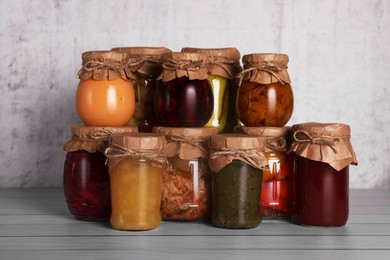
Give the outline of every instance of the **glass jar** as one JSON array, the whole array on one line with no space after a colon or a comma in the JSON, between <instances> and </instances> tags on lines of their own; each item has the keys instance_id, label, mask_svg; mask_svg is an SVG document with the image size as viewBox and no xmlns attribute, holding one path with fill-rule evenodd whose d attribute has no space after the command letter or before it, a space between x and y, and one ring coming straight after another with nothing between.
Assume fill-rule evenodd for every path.
<instances>
[{"instance_id":1,"label":"glass jar","mask_svg":"<svg viewBox=\"0 0 390 260\"><path fill-rule=\"evenodd\" d=\"M290 150L295 156L294 162L295 188L295 194L294 198L295 207L294 220L296 224L311 226L341 226L345 225L348 219L349 209L349 164L358 164L350 141L350 129L348 125L340 124L329 124L307 123L292 126L294 138Z\"/></svg>"},{"instance_id":2,"label":"glass jar","mask_svg":"<svg viewBox=\"0 0 390 260\"><path fill-rule=\"evenodd\" d=\"M122 52L128 54L128 59L125 68L126 74L134 86L135 92L135 109L132 119L126 124L131 125L137 125L139 128L139 132L151 132L156 123L156 116L154 110L154 96L156 88L158 84L157 77L162 73L162 64L161 55L172 52L168 49L163 47L123 47L121 48L114 48L111 50Z\"/></svg>"},{"instance_id":3,"label":"glass jar","mask_svg":"<svg viewBox=\"0 0 390 260\"><path fill-rule=\"evenodd\" d=\"M92 126L123 126L129 121L133 114L135 105L134 89L132 84L127 80L124 69L124 65L126 61L126 55L122 53L110 51L90 51L82 54L83 65L78 74L80 81L76 94L76 110L82 122L87 125Z\"/></svg>"},{"instance_id":4,"label":"glass jar","mask_svg":"<svg viewBox=\"0 0 390 260\"><path fill-rule=\"evenodd\" d=\"M165 148L165 155L167 156L168 166L163 173L162 203L161 208L163 219L172 220L203 220L209 218L210 214L211 198L211 174L208 165L209 148L208 145L210 136L217 134L217 129L209 127L197 128L180 128L158 127L154 131L164 135L167 141L167 145Z\"/></svg>"},{"instance_id":5,"label":"glass jar","mask_svg":"<svg viewBox=\"0 0 390 260\"><path fill-rule=\"evenodd\" d=\"M243 57L244 70L238 76L239 80L239 87L237 95L237 102L236 106L239 119L246 126L250 126L254 127L261 126L280 127L285 125L290 118L293 112L293 92L290 84L291 82L287 70L288 56L284 54L250 54Z\"/></svg>"},{"instance_id":6,"label":"glass jar","mask_svg":"<svg viewBox=\"0 0 390 260\"><path fill-rule=\"evenodd\" d=\"M293 210L293 156L287 154L288 148L291 138L291 127L237 127L236 131L240 133L245 133L251 135L262 136L266 138L265 158L266 157L268 164L263 170L263 176L261 202L261 213L264 218L287 218L291 217Z\"/></svg>"},{"instance_id":7,"label":"glass jar","mask_svg":"<svg viewBox=\"0 0 390 260\"><path fill-rule=\"evenodd\" d=\"M242 69L240 65L240 52L235 48L202 49L198 48L190 48L182 48L182 52L195 52L205 54L208 58L207 67L209 75L209 81L213 90L214 100L214 104L212 116L205 126L216 127L219 133L232 133L238 122L236 110L236 96L238 87L236 81L236 76Z\"/></svg>"},{"instance_id":8,"label":"glass jar","mask_svg":"<svg viewBox=\"0 0 390 260\"><path fill-rule=\"evenodd\" d=\"M206 64L207 58L204 54L190 53L183 53L174 52L163 55L163 71L159 78L162 82L157 88L155 96L155 111L157 116L158 122L160 126L177 127L203 127L209 120L213 111L213 93L208 78Z\"/></svg>"},{"instance_id":9,"label":"glass jar","mask_svg":"<svg viewBox=\"0 0 390 260\"><path fill-rule=\"evenodd\" d=\"M261 222L260 205L260 201L262 182L262 169L267 163L263 153L265 146L265 140L261 137L242 135L222 135L211 136L211 153L209 159L209 165L212 171L212 212L211 221L216 227L235 229L245 229L257 227Z\"/></svg>"},{"instance_id":10,"label":"glass jar","mask_svg":"<svg viewBox=\"0 0 390 260\"><path fill-rule=\"evenodd\" d=\"M109 136L117 132L136 132L138 128L132 127L93 127L74 125L72 127L72 138L64 145L64 149L67 153L64 165L63 178L64 193L69 211L78 219L93 221L103 221L108 219L111 212L110 187L108 169L105 164L106 158L102 152L108 147L108 140Z\"/></svg>"},{"instance_id":11,"label":"glass jar","mask_svg":"<svg viewBox=\"0 0 390 260\"><path fill-rule=\"evenodd\" d=\"M165 145L165 140L163 136L149 133L141 133L137 134L124 134L112 136L111 145L105 152L108 160L111 188L111 195L112 211L110 221L113 228L121 230L151 230L160 226L162 219L160 211L162 186L162 176L165 165L165 160L163 157L163 149Z\"/></svg>"}]
</instances>

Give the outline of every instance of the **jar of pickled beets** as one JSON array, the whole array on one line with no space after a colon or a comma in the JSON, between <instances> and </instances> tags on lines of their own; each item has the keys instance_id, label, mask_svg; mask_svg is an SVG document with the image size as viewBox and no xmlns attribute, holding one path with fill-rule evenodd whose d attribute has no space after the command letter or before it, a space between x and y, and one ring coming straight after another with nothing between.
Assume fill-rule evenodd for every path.
<instances>
[{"instance_id":1,"label":"jar of pickled beets","mask_svg":"<svg viewBox=\"0 0 390 260\"><path fill-rule=\"evenodd\" d=\"M296 224L311 226L341 226L345 225L348 219L349 209L349 164L357 165L357 161L350 140L350 128L348 125L336 123L329 124L319 123L306 123L302 124L293 125L293 141L289 151L294 154L295 196L295 211L293 218Z\"/></svg>"},{"instance_id":2,"label":"jar of pickled beets","mask_svg":"<svg viewBox=\"0 0 390 260\"><path fill-rule=\"evenodd\" d=\"M239 82L239 87L237 95L237 102L236 106L238 117L245 126L261 126L280 127L285 125L290 118L293 112L293 92L290 83L290 79L287 70L288 56L284 54L250 54L242 56L244 70L238 74Z\"/></svg>"},{"instance_id":3,"label":"jar of pickled beets","mask_svg":"<svg viewBox=\"0 0 390 260\"><path fill-rule=\"evenodd\" d=\"M244 229L255 228L260 224L262 219L260 211L260 200L262 184L262 167L268 164L264 155L265 141L264 137L233 134L220 134L211 137L211 152L209 158L209 166L212 172L212 210L211 221L217 227L233 229Z\"/></svg>"},{"instance_id":4,"label":"jar of pickled beets","mask_svg":"<svg viewBox=\"0 0 390 260\"><path fill-rule=\"evenodd\" d=\"M234 130L234 126L238 125L238 120L236 110L236 98L238 87L236 79L237 74L242 70L240 63L240 52L235 48L220 48L204 49L187 47L182 49L182 52L195 52L205 54L208 58L207 67L209 75L209 80L213 91L214 99L214 106L212 116L205 126L216 127L219 133L232 133Z\"/></svg>"},{"instance_id":5,"label":"jar of pickled beets","mask_svg":"<svg viewBox=\"0 0 390 260\"><path fill-rule=\"evenodd\" d=\"M105 154L108 159L111 189L112 212L110 218L110 223L113 228L121 230L151 230L160 226L162 219L160 210L162 185L162 175L163 171L166 166L166 161L163 155L163 150L166 144L164 136L150 133L140 133L138 134L120 134L112 136L110 147L106 149Z\"/></svg>"},{"instance_id":6,"label":"jar of pickled beets","mask_svg":"<svg viewBox=\"0 0 390 260\"><path fill-rule=\"evenodd\" d=\"M211 173L208 166L209 146L209 138L217 133L217 129L213 127L189 128L156 127L154 131L165 136L167 144L164 150L169 165L163 173L162 201L161 210L163 219L174 220L204 220L209 218L211 205Z\"/></svg>"},{"instance_id":7,"label":"jar of pickled beets","mask_svg":"<svg viewBox=\"0 0 390 260\"><path fill-rule=\"evenodd\" d=\"M154 110L154 94L158 84L157 77L161 74L162 68L162 64L161 55L172 51L163 47L123 47L121 48L113 48L112 50L128 54L128 59L124 68L127 76L134 86L135 94L135 109L132 119L126 124L131 125L138 125L139 129L139 132L151 132L156 123L156 116Z\"/></svg>"},{"instance_id":8,"label":"jar of pickled beets","mask_svg":"<svg viewBox=\"0 0 390 260\"><path fill-rule=\"evenodd\" d=\"M289 218L292 216L293 208L293 156L288 154L287 153L291 139L291 127L248 127L238 126L235 130L239 133L245 133L250 135L261 136L266 138L265 156L269 164L263 168L263 177L261 201L261 210L263 218Z\"/></svg>"},{"instance_id":9,"label":"jar of pickled beets","mask_svg":"<svg viewBox=\"0 0 390 260\"><path fill-rule=\"evenodd\" d=\"M67 153L64 167L63 176L64 192L67 204L69 210L77 219L93 221L103 221L108 219L111 212L110 187L108 169L105 164L106 158L103 153L107 147L109 138L113 133L130 132L137 132L137 128L128 126L126 127L93 127L77 125L71 126L72 134L72 138L64 145L64 149Z\"/></svg>"},{"instance_id":10,"label":"jar of pickled beets","mask_svg":"<svg viewBox=\"0 0 390 260\"><path fill-rule=\"evenodd\" d=\"M133 114L135 105L134 86L129 82L124 69L127 58L126 54L113 51L90 51L83 53L82 58L83 62L81 68L78 73L80 80L76 94L76 110L81 120L85 125L94 126L124 126L129 121Z\"/></svg>"},{"instance_id":11,"label":"jar of pickled beets","mask_svg":"<svg viewBox=\"0 0 390 260\"><path fill-rule=\"evenodd\" d=\"M172 52L163 55L163 69L162 73L159 77L161 83L157 88L155 95L155 110L157 117L159 126L180 127L202 127L208 122L212 115L214 102L212 89L208 79L208 74L206 66L207 58L204 54Z\"/></svg>"}]
</instances>

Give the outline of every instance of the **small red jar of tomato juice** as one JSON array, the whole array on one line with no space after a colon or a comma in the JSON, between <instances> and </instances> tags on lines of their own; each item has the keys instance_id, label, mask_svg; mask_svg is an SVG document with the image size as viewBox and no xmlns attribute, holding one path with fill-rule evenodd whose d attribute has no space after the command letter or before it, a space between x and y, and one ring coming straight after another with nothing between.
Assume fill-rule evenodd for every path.
<instances>
[{"instance_id":1,"label":"small red jar of tomato juice","mask_svg":"<svg viewBox=\"0 0 390 260\"><path fill-rule=\"evenodd\" d=\"M357 165L357 161L350 140L350 128L348 125L335 123L330 124L316 123L305 123L292 126L293 134L293 141L289 151L295 155L294 161L295 193L294 199L295 211L293 218L296 224L312 226L341 226L345 225L348 219L349 209L349 164Z\"/></svg>"},{"instance_id":2,"label":"small red jar of tomato juice","mask_svg":"<svg viewBox=\"0 0 390 260\"><path fill-rule=\"evenodd\" d=\"M212 89L208 79L208 72L206 67L207 61L207 55L196 53L189 53L172 52L163 55L163 70L158 79L161 80L161 84L156 89L154 106L159 125L171 127L200 127L205 126L211 117L213 110L214 98Z\"/></svg>"},{"instance_id":3,"label":"small red jar of tomato juice","mask_svg":"<svg viewBox=\"0 0 390 260\"><path fill-rule=\"evenodd\" d=\"M261 202L261 210L263 218L287 218L291 217L293 210L293 156L288 154L287 153L291 138L291 127L248 127L240 126L236 127L236 132L245 133L251 135L266 137L266 145L264 154L269 164L263 168L263 176Z\"/></svg>"}]
</instances>

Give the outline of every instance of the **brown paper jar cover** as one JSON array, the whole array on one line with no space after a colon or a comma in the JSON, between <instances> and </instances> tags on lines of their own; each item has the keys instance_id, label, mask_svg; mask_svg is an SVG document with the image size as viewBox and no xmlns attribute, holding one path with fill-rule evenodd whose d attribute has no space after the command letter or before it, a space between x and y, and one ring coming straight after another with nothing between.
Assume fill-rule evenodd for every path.
<instances>
[{"instance_id":1,"label":"brown paper jar cover","mask_svg":"<svg viewBox=\"0 0 390 260\"><path fill-rule=\"evenodd\" d=\"M278 151L287 152L291 143L291 137L292 131L291 127L285 126L287 127L254 127L236 126L235 131L238 133L248 134L250 135L261 136L266 138L266 143L265 152Z\"/></svg>"},{"instance_id":2,"label":"brown paper jar cover","mask_svg":"<svg viewBox=\"0 0 390 260\"><path fill-rule=\"evenodd\" d=\"M64 151L69 152L84 150L90 153L93 153L97 151L104 152L108 145L110 137L115 134L122 133L137 133L139 129L135 126L111 127L96 127L81 125L71 125L72 138L68 141L67 141L63 147Z\"/></svg>"},{"instance_id":3,"label":"brown paper jar cover","mask_svg":"<svg viewBox=\"0 0 390 260\"><path fill-rule=\"evenodd\" d=\"M268 164L264 154L265 147L266 143L266 138L258 136L253 136L242 134L221 134L219 135L215 135L211 137L210 144L211 150L208 163L211 170L216 173L220 171L224 167L229 164L234 160L239 160L248 164L255 168L260 169L264 166Z\"/></svg>"},{"instance_id":4,"label":"brown paper jar cover","mask_svg":"<svg viewBox=\"0 0 390 260\"><path fill-rule=\"evenodd\" d=\"M111 136L111 142L109 147L105 150L105 154L108 159L109 172L110 171L115 168L115 167L120 161L128 156L137 157L137 158L146 159L156 166L161 167L167 164L164 155L164 148L166 145L166 141L164 136L159 134L153 133L124 133Z\"/></svg>"},{"instance_id":5,"label":"brown paper jar cover","mask_svg":"<svg viewBox=\"0 0 390 260\"><path fill-rule=\"evenodd\" d=\"M118 47L111 50L119 52L126 53L128 58L126 62L125 70L127 77L131 80L136 80L136 73L144 75L151 75L155 77L160 75L162 71L162 58L161 60L163 54L173 52L169 49L164 47Z\"/></svg>"},{"instance_id":6,"label":"brown paper jar cover","mask_svg":"<svg viewBox=\"0 0 390 260\"><path fill-rule=\"evenodd\" d=\"M185 160L189 160L199 158L208 158L209 154L209 141L210 137L218 133L217 128L211 127L178 128L168 127L155 127L154 132L164 135L167 141L164 154L168 157L173 157L178 155L180 159Z\"/></svg>"},{"instance_id":7,"label":"brown paper jar cover","mask_svg":"<svg viewBox=\"0 0 390 260\"><path fill-rule=\"evenodd\" d=\"M163 70L158 79L164 82L168 82L176 78L184 77L183 76L187 77L191 80L203 80L208 79L207 62L208 60L206 55L198 53L194 53L190 52L189 53L179 52L170 52L172 53L167 53L162 56L163 64Z\"/></svg>"},{"instance_id":8,"label":"brown paper jar cover","mask_svg":"<svg viewBox=\"0 0 390 260\"><path fill-rule=\"evenodd\" d=\"M292 126L293 136L293 140L289 152L295 153L297 155L312 160L327 163L336 170L339 171L350 164L357 165L357 161L350 139L350 129L349 125L338 123L318 123L313 122L309 123L297 124Z\"/></svg>"},{"instance_id":9,"label":"brown paper jar cover","mask_svg":"<svg viewBox=\"0 0 390 260\"><path fill-rule=\"evenodd\" d=\"M242 59L244 70L237 75L240 84L242 80L247 80L261 84L268 84L280 82L282 84L290 84L291 82L289 75L287 71L287 65L289 60L288 55L284 54L274 54L270 53L268 54L255 53L251 54L244 55Z\"/></svg>"},{"instance_id":10,"label":"brown paper jar cover","mask_svg":"<svg viewBox=\"0 0 390 260\"><path fill-rule=\"evenodd\" d=\"M124 67L127 60L127 54L114 51L90 51L82 53L82 67L78 73L78 77L83 80L91 79L98 80L114 80L120 77L123 79L127 80L127 79Z\"/></svg>"},{"instance_id":11,"label":"brown paper jar cover","mask_svg":"<svg viewBox=\"0 0 390 260\"><path fill-rule=\"evenodd\" d=\"M180 51L185 52L192 52L205 54L208 58L207 67L209 73L215 75L223 77L229 79L235 79L238 73L242 71L242 67L240 65L240 52L235 48L212 48L208 49L188 47L185 47Z\"/></svg>"}]
</instances>

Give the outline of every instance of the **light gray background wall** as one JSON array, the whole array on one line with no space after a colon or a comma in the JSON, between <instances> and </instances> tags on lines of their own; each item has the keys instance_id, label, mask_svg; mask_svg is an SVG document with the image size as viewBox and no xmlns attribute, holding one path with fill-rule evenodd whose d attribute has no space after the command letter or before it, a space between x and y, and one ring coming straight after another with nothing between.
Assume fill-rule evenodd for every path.
<instances>
[{"instance_id":1,"label":"light gray background wall","mask_svg":"<svg viewBox=\"0 0 390 260\"><path fill-rule=\"evenodd\" d=\"M350 185L355 188L390 187L390 161L389 157L390 121L390 105L388 85L390 81L390 1L382 0L268 0L237 1L233 0L119 0L113 1L83 0L54 1L40 0L1 0L0 5L0 137L0 187L61 186L64 155L62 145L70 136L70 124L80 123L75 111L75 94L78 81L76 74L80 66L82 51L104 49L121 46L166 46L178 52L183 46L204 47L237 47L241 53L268 52L287 53L290 58L289 69L295 94L296 107L289 125L308 121L331 122L342 122L352 125L352 140L359 162L359 167L350 166Z\"/></svg>"}]
</instances>

